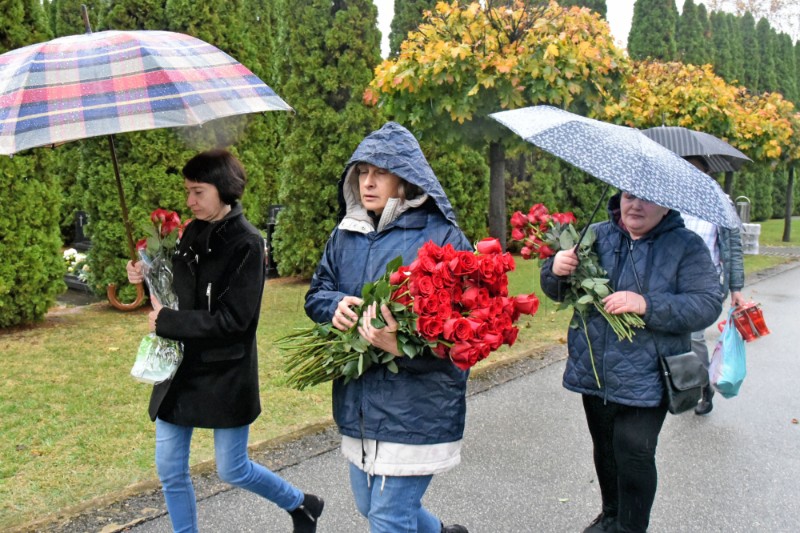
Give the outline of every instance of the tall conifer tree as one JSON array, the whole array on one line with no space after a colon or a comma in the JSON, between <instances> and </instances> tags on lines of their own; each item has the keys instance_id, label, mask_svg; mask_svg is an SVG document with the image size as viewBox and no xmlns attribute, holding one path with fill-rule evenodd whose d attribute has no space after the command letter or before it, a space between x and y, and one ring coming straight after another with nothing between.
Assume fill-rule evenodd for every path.
<instances>
[{"instance_id":1,"label":"tall conifer tree","mask_svg":"<svg viewBox=\"0 0 800 533\"><path fill-rule=\"evenodd\" d=\"M791 38L788 34L782 33L776 37L776 75L779 89L786 99L793 101L798 99L796 79L796 61L794 55L794 47Z\"/></svg>"},{"instance_id":2,"label":"tall conifer tree","mask_svg":"<svg viewBox=\"0 0 800 533\"><path fill-rule=\"evenodd\" d=\"M741 82L746 87L753 92L758 92L760 84L759 79L759 58L760 56L758 38L756 32L755 20L752 14L747 10L739 20L741 28L742 46L744 51L743 60L743 74Z\"/></svg>"},{"instance_id":3,"label":"tall conifer tree","mask_svg":"<svg viewBox=\"0 0 800 533\"><path fill-rule=\"evenodd\" d=\"M727 27L725 13L719 11L710 13L710 24L712 35L711 43L713 47L713 61L715 73L727 81L732 81L733 75L731 43L731 37Z\"/></svg>"},{"instance_id":4,"label":"tall conifer tree","mask_svg":"<svg viewBox=\"0 0 800 533\"><path fill-rule=\"evenodd\" d=\"M738 17L732 13L724 13L724 26L729 35L730 53L731 57L730 72L730 82L735 80L738 85L743 84L745 62L744 58L745 54L741 29L741 25Z\"/></svg>"},{"instance_id":5,"label":"tall conifer tree","mask_svg":"<svg viewBox=\"0 0 800 533\"><path fill-rule=\"evenodd\" d=\"M677 7L674 0L635 0L632 24L628 39L628 51L631 58L637 60L648 58L666 61L672 61L678 58L675 38L678 15Z\"/></svg>"},{"instance_id":6,"label":"tall conifer tree","mask_svg":"<svg viewBox=\"0 0 800 533\"><path fill-rule=\"evenodd\" d=\"M704 29L703 22L700 18L701 14L693 0L686 0L683 6L683 10L679 18L676 35L676 43L678 54L682 62L695 65L702 65L710 62L710 49L707 42L704 37Z\"/></svg>"},{"instance_id":7,"label":"tall conifer tree","mask_svg":"<svg viewBox=\"0 0 800 533\"><path fill-rule=\"evenodd\" d=\"M389 37L390 49L390 57L395 57L399 52L401 43L406 39L408 32L417 28L422 18L422 13L427 10L432 10L435 6L438 0L394 0L394 15L391 24L391 29Z\"/></svg>"},{"instance_id":8,"label":"tall conifer tree","mask_svg":"<svg viewBox=\"0 0 800 533\"><path fill-rule=\"evenodd\" d=\"M776 74L775 57L776 52L774 38L775 33L766 18L761 18L756 25L756 31L758 40L759 58L759 91L778 91L778 86Z\"/></svg>"},{"instance_id":9,"label":"tall conifer tree","mask_svg":"<svg viewBox=\"0 0 800 533\"><path fill-rule=\"evenodd\" d=\"M337 220L337 182L344 165L363 137L380 125L376 110L362 104L362 95L380 58L380 36L377 27L377 10L371 0L275 0L278 39L274 48L281 51L278 70L282 75L276 84L282 92L281 96L298 111L290 120L282 140L281 151L284 155L280 180L280 200L285 206L278 221L274 243L279 272L283 275L294 274L310 274L317 265L324 245Z\"/></svg>"}]
</instances>

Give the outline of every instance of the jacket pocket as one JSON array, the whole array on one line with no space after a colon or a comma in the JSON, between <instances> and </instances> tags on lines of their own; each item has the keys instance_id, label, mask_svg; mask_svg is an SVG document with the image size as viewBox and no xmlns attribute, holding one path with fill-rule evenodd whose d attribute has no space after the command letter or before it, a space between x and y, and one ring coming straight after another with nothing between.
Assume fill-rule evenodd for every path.
<instances>
[{"instance_id":1,"label":"jacket pocket","mask_svg":"<svg viewBox=\"0 0 800 533\"><path fill-rule=\"evenodd\" d=\"M203 349L200 354L201 361L205 363L212 363L236 360L243 358L245 354L245 350L244 345L237 343L227 346Z\"/></svg>"}]
</instances>

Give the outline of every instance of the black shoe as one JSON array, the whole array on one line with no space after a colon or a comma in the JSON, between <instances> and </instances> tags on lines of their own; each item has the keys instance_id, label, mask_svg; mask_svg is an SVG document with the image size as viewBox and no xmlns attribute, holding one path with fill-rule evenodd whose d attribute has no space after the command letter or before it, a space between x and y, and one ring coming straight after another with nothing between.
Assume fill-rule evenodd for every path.
<instances>
[{"instance_id":1,"label":"black shoe","mask_svg":"<svg viewBox=\"0 0 800 533\"><path fill-rule=\"evenodd\" d=\"M696 415L705 415L711 412L713 408L713 404L712 399L714 395L714 390L710 385L703 388L702 398L694 410Z\"/></svg>"},{"instance_id":2,"label":"black shoe","mask_svg":"<svg viewBox=\"0 0 800 533\"><path fill-rule=\"evenodd\" d=\"M467 529L463 526L456 524L452 524L454 525L442 526L441 533L469 533Z\"/></svg>"},{"instance_id":3,"label":"black shoe","mask_svg":"<svg viewBox=\"0 0 800 533\"><path fill-rule=\"evenodd\" d=\"M316 533L317 521L323 510L325 501L321 498L312 494L304 494L304 499L301 505L294 510L289 512L292 518L293 524L293 533Z\"/></svg>"},{"instance_id":4,"label":"black shoe","mask_svg":"<svg viewBox=\"0 0 800 533\"><path fill-rule=\"evenodd\" d=\"M583 533L610 533L616 531L616 517L601 513L590 523L588 527L583 530Z\"/></svg>"}]
</instances>

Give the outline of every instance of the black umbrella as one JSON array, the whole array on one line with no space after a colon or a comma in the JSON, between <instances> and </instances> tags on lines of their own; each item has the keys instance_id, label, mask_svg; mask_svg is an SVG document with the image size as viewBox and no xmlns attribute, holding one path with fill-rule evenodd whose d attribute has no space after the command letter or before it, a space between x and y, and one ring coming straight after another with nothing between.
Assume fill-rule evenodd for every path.
<instances>
[{"instance_id":1,"label":"black umbrella","mask_svg":"<svg viewBox=\"0 0 800 533\"><path fill-rule=\"evenodd\" d=\"M714 136L704 132L688 129L683 127L661 126L642 130L643 134L670 150L683 157L699 156L704 158L708 164L710 173L738 171L744 163L752 159L726 142Z\"/></svg>"}]
</instances>

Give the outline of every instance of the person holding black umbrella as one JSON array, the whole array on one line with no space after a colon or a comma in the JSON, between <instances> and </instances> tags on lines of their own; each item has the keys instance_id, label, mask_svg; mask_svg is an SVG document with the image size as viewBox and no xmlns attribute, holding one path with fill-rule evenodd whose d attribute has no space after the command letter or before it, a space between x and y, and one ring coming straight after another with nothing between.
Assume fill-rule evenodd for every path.
<instances>
[{"instance_id":1,"label":"person holding black umbrella","mask_svg":"<svg viewBox=\"0 0 800 533\"><path fill-rule=\"evenodd\" d=\"M739 229L731 229L717 226L688 214L682 213L685 226L702 237L711 254L712 259L719 275L720 289L725 297L730 291L731 305L735 307L746 303L742 291L744 284L744 271L741 235ZM692 333L692 349L698 355L707 371L710 363L708 348L705 337L705 330L700 330ZM710 383L703 389L702 399L695 409L695 415L705 415L710 413L713 408L714 389ZM686 156L685 159L700 170L708 174L711 167L703 156Z\"/></svg>"}]
</instances>

